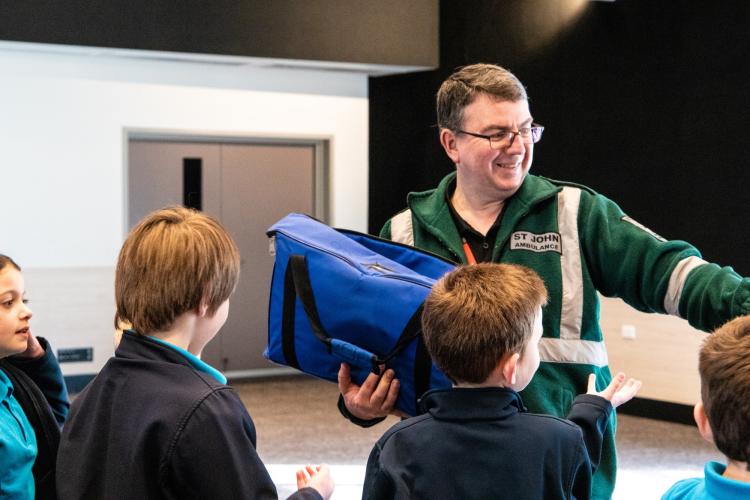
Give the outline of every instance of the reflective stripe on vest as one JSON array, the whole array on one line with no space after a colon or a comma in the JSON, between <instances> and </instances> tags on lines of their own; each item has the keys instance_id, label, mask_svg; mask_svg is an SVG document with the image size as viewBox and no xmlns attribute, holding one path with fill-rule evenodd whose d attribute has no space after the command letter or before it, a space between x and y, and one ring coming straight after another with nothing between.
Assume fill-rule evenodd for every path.
<instances>
[{"instance_id":1,"label":"reflective stripe on vest","mask_svg":"<svg viewBox=\"0 0 750 500\"><path fill-rule=\"evenodd\" d=\"M566 339L542 338L539 345L540 360L545 362L556 363L568 363L592 365L599 367L605 367L608 363L608 358L604 342L600 341L591 341L576 339Z\"/></svg>"},{"instance_id":2,"label":"reflective stripe on vest","mask_svg":"<svg viewBox=\"0 0 750 500\"><path fill-rule=\"evenodd\" d=\"M412 213L410 209L407 209L394 216L391 220L391 240L400 243L414 246L414 237L412 223Z\"/></svg>"},{"instance_id":3,"label":"reflective stripe on vest","mask_svg":"<svg viewBox=\"0 0 750 500\"><path fill-rule=\"evenodd\" d=\"M562 252L560 258L562 281L561 313L560 322L560 339L581 340L583 306L583 280L578 227L578 211L580 202L581 190L576 188L564 187L558 195L558 229L561 236Z\"/></svg>"},{"instance_id":4,"label":"reflective stripe on vest","mask_svg":"<svg viewBox=\"0 0 750 500\"><path fill-rule=\"evenodd\" d=\"M667 313L673 315L680 317L679 310L679 305L680 299L685 283L690 272L694 269L702 265L707 264L707 262L699 257L692 256L681 260L675 267L670 277L667 292L664 298L664 307Z\"/></svg>"}]
</instances>

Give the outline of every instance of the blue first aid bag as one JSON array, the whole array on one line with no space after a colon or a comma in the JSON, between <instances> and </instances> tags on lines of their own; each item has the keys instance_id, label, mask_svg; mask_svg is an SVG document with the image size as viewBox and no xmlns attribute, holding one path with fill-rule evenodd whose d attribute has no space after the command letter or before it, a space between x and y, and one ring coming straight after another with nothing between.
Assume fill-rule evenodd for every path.
<instances>
[{"instance_id":1,"label":"blue first aid bag","mask_svg":"<svg viewBox=\"0 0 750 500\"><path fill-rule=\"evenodd\" d=\"M361 385L370 372L379 373L381 364L394 370L401 383L396 407L410 415L416 415L418 398L428 389L451 386L451 382L432 362L421 338L421 305L436 280L456 266L445 259L409 246L352 231L334 229L306 215L290 213L267 230L275 260L270 294L268 336L268 346L263 355L269 360L330 381L336 381L341 361L350 364L353 382Z\"/></svg>"}]
</instances>

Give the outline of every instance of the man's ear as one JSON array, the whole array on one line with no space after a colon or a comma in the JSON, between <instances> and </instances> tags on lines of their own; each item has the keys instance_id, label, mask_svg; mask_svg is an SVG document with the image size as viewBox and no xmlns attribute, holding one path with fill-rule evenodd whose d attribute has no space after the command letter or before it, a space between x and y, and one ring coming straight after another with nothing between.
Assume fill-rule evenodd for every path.
<instances>
[{"instance_id":1,"label":"man's ear","mask_svg":"<svg viewBox=\"0 0 750 500\"><path fill-rule=\"evenodd\" d=\"M506 354L501 361L502 367L502 372L506 386L511 385L516 383L516 379L518 364L520 357L520 353L515 353L510 355Z\"/></svg>"},{"instance_id":2,"label":"man's ear","mask_svg":"<svg viewBox=\"0 0 750 500\"><path fill-rule=\"evenodd\" d=\"M710 425L707 415L706 415L704 406L702 402L700 402L695 405L693 413L694 418L698 427L699 432L704 439L710 443L714 444L713 434Z\"/></svg>"},{"instance_id":3,"label":"man's ear","mask_svg":"<svg viewBox=\"0 0 750 500\"><path fill-rule=\"evenodd\" d=\"M460 164L460 156L456 146L456 134L452 131L446 128L440 128L440 142L447 154L454 164Z\"/></svg>"}]
</instances>

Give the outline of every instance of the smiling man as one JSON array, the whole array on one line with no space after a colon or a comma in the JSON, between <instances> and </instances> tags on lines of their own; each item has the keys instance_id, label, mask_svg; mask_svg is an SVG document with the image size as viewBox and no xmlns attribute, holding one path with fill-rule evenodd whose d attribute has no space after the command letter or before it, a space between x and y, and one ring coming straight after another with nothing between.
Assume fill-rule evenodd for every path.
<instances>
[{"instance_id":1,"label":"smiling man","mask_svg":"<svg viewBox=\"0 0 750 500\"><path fill-rule=\"evenodd\" d=\"M725 268L704 261L696 248L683 241L667 241L627 216L614 202L583 186L548 179L530 174L534 146L542 137L543 127L533 122L525 88L513 74L497 65L477 64L459 69L444 82L436 95L440 142L456 168L434 190L408 194L408 208L387 221L380 236L428 250L458 263L497 262L521 264L534 270L543 278L550 297L544 312L544 333L539 346L541 366L530 384L521 394L529 411L562 417L568 412L576 394L585 392L588 373L595 372L599 391L612 381L600 327L598 293L620 297L637 310L672 314L686 319L695 327L708 332L735 316L750 313L750 281ZM371 375L361 386L351 383L348 366L342 365L339 377L341 412L358 425L372 425L392 411L399 384L391 369L381 376ZM614 488L616 465L613 421L608 427L599 468L594 476L592 498L609 498Z\"/></svg>"}]
</instances>

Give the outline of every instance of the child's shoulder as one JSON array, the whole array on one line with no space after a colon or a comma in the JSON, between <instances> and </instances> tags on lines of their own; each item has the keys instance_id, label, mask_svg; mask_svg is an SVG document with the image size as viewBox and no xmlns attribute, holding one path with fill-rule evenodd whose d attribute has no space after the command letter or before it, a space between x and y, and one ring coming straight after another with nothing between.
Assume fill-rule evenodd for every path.
<instances>
[{"instance_id":1,"label":"child's shoulder","mask_svg":"<svg viewBox=\"0 0 750 500\"><path fill-rule=\"evenodd\" d=\"M391 439L398 435L405 436L413 434L424 435L425 429L430 423L434 423L435 421L429 413L407 418L395 424L386 431L380 438L379 443L382 445Z\"/></svg>"},{"instance_id":2,"label":"child's shoulder","mask_svg":"<svg viewBox=\"0 0 750 500\"><path fill-rule=\"evenodd\" d=\"M582 439L582 433L580 427L572 421L554 416L545 414L529 413L519 413L519 419L520 425L526 430L533 433L538 436L545 436L540 439L550 439L555 438L559 440L563 437L574 440Z\"/></svg>"},{"instance_id":3,"label":"child's shoulder","mask_svg":"<svg viewBox=\"0 0 750 500\"><path fill-rule=\"evenodd\" d=\"M704 478L690 478L681 480L674 484L661 498L661 500L685 500L697 498L703 498L705 493L704 488Z\"/></svg>"}]
</instances>

